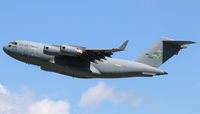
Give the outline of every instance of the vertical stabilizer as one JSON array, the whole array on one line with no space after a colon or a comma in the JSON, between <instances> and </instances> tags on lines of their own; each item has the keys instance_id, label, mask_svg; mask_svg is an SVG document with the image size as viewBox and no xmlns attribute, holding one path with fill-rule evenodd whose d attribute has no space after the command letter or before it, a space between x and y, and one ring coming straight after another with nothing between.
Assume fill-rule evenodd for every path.
<instances>
[{"instance_id":1,"label":"vertical stabilizer","mask_svg":"<svg viewBox=\"0 0 200 114\"><path fill-rule=\"evenodd\" d=\"M154 67L158 67L169 59L174 55L176 54L177 55L180 50L187 47L186 43L187 44L191 44L196 42L188 41L177 41L167 38L161 38L159 41L144 53L135 60L137 62L143 63Z\"/></svg>"}]
</instances>

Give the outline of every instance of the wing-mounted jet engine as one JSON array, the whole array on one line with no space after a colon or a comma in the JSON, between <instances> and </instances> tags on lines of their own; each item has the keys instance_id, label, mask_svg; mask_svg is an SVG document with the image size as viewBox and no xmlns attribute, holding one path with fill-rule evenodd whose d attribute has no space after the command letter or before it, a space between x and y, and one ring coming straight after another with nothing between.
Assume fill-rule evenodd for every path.
<instances>
[{"instance_id":1,"label":"wing-mounted jet engine","mask_svg":"<svg viewBox=\"0 0 200 114\"><path fill-rule=\"evenodd\" d=\"M60 49L61 48L56 46L50 45L45 45L43 49L43 53L47 55L56 56L61 54Z\"/></svg>"},{"instance_id":2,"label":"wing-mounted jet engine","mask_svg":"<svg viewBox=\"0 0 200 114\"><path fill-rule=\"evenodd\" d=\"M60 48L60 50L63 55L74 56L81 56L83 54L84 50L80 48L68 45L61 45Z\"/></svg>"},{"instance_id":3,"label":"wing-mounted jet engine","mask_svg":"<svg viewBox=\"0 0 200 114\"><path fill-rule=\"evenodd\" d=\"M45 45L43 49L44 54L50 55L53 56L63 55L72 56L81 56L83 54L84 50L83 48L79 48L78 46L64 45L56 46L58 45Z\"/></svg>"}]
</instances>

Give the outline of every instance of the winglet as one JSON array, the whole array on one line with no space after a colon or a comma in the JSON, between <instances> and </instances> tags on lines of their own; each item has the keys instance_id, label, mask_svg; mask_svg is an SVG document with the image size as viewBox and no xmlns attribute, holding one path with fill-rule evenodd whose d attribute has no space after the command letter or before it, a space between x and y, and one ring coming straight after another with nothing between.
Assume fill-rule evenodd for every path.
<instances>
[{"instance_id":1,"label":"winglet","mask_svg":"<svg viewBox=\"0 0 200 114\"><path fill-rule=\"evenodd\" d=\"M128 43L128 40L126 40L119 48L119 50L123 51L126 47Z\"/></svg>"}]
</instances>

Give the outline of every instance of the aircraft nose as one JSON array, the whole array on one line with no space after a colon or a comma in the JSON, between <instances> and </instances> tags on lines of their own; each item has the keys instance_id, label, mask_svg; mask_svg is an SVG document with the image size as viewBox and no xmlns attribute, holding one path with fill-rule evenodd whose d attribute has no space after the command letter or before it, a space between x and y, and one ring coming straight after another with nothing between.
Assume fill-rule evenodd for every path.
<instances>
[{"instance_id":1,"label":"aircraft nose","mask_svg":"<svg viewBox=\"0 0 200 114\"><path fill-rule=\"evenodd\" d=\"M6 52L6 46L3 47L4 52Z\"/></svg>"},{"instance_id":2,"label":"aircraft nose","mask_svg":"<svg viewBox=\"0 0 200 114\"><path fill-rule=\"evenodd\" d=\"M4 52L8 53L6 52L8 52L8 47L11 45L5 45L3 48Z\"/></svg>"}]
</instances>

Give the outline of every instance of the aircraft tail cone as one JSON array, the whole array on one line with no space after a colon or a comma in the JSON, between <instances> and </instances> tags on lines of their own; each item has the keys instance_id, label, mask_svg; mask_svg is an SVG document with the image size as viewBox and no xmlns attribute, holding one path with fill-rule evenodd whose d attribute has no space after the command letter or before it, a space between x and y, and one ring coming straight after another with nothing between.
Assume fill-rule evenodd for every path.
<instances>
[{"instance_id":1,"label":"aircraft tail cone","mask_svg":"<svg viewBox=\"0 0 200 114\"><path fill-rule=\"evenodd\" d=\"M167 75L169 73L165 72L164 71L164 75Z\"/></svg>"},{"instance_id":2,"label":"aircraft tail cone","mask_svg":"<svg viewBox=\"0 0 200 114\"><path fill-rule=\"evenodd\" d=\"M164 73L157 73L157 75L167 75L169 73L166 72L162 72Z\"/></svg>"}]
</instances>

